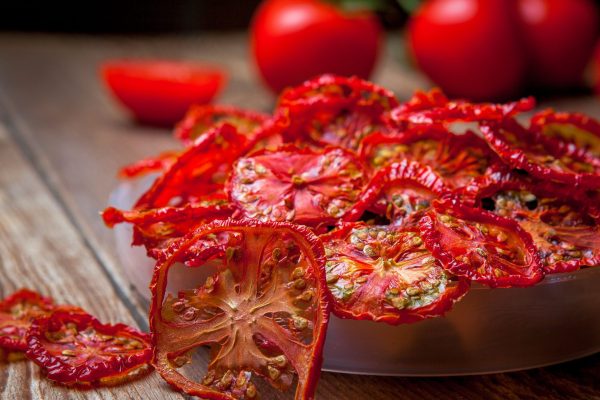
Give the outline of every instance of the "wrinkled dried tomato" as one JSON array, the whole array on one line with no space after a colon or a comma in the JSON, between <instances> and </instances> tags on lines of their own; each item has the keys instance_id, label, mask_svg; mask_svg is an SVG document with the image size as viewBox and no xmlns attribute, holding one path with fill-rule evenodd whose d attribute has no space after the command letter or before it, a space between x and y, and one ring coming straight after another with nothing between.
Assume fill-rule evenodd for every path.
<instances>
[{"instance_id":1,"label":"wrinkled dried tomato","mask_svg":"<svg viewBox=\"0 0 600 400\"><path fill-rule=\"evenodd\" d=\"M543 279L543 272L537 251L531 236L526 232L513 220L501 217L485 211L468 207L454 201L434 202L434 209L430 210L420 221L420 230L426 246L448 271L458 276L463 276L492 287L530 286Z\"/></svg>"},{"instance_id":2,"label":"wrinkled dried tomato","mask_svg":"<svg viewBox=\"0 0 600 400\"><path fill-rule=\"evenodd\" d=\"M20 289L7 297L0 302L0 348L5 349L8 353L15 352L19 352L27 350L27 344L25 336L33 320L38 317L46 315L54 310L55 306L53 300L28 289Z\"/></svg>"},{"instance_id":3,"label":"wrinkled dried tomato","mask_svg":"<svg viewBox=\"0 0 600 400\"><path fill-rule=\"evenodd\" d=\"M151 287L153 293L150 320L155 345L154 364L158 372L173 386L191 395L214 399L249 399L258 398L256 378L261 377L272 386L281 390L289 389L297 376L296 399L312 399L322 360L322 350L328 318L328 306L323 270L324 259L322 243L306 228L284 223L262 223L255 220L228 221L214 222L199 228L163 263L156 268ZM190 281L190 287L174 295L165 292L169 272L177 263L190 261L190 256L195 267L207 269L207 277L199 282ZM208 370L201 379L185 375L185 365L194 362L190 352L201 345L210 347ZM214 240L214 236L223 235L237 238L211 252L205 244ZM199 258L198 247L204 248L203 256Z\"/></svg>"},{"instance_id":4,"label":"wrinkled dried tomato","mask_svg":"<svg viewBox=\"0 0 600 400\"><path fill-rule=\"evenodd\" d=\"M399 104L392 92L356 77L347 78L325 75L283 93L279 100L278 110L281 114L286 115L289 123L282 134L287 141L298 142L309 140L318 145L334 145L356 150L363 138L374 132L387 129L383 119L385 113Z\"/></svg>"},{"instance_id":5,"label":"wrinkled dried tomato","mask_svg":"<svg viewBox=\"0 0 600 400\"><path fill-rule=\"evenodd\" d=\"M238 206L245 216L263 221L285 221L308 225L330 224L341 218L358 202L366 181L362 163L350 152L340 148L331 147L319 152L306 149L301 149L288 145L273 151L261 151L239 159L234 165L232 174L227 186L232 201Z\"/></svg>"},{"instance_id":6,"label":"wrinkled dried tomato","mask_svg":"<svg viewBox=\"0 0 600 400\"><path fill-rule=\"evenodd\" d=\"M460 135L455 135L442 127L428 126L419 126L411 129L401 134L393 135L374 134L364 140L361 147L361 156L374 171L392 162L403 160L413 160L430 167L443 178L445 184L451 188L458 188L468 185L475 177L489 174L496 170L503 168L499 159L483 140L470 131Z\"/></svg>"},{"instance_id":7,"label":"wrinkled dried tomato","mask_svg":"<svg viewBox=\"0 0 600 400\"><path fill-rule=\"evenodd\" d=\"M357 223L349 224L322 237L327 258L326 267L326 282L334 300L334 313L342 318L367 319L394 324L413 322L423 319L441 315L450 309L466 292L469 286L468 280L453 278L432 255L425 247L419 232L414 229L405 229L389 226L374 226Z\"/></svg>"},{"instance_id":8,"label":"wrinkled dried tomato","mask_svg":"<svg viewBox=\"0 0 600 400\"><path fill-rule=\"evenodd\" d=\"M149 335L122 324L111 325L103 324L95 318L81 310L58 310L49 315L35 319L27 335L28 348L26 356L40 366L47 378L62 384L87 386L94 385L112 385L133 379L149 369L148 365L152 354Z\"/></svg>"},{"instance_id":9,"label":"wrinkled dried tomato","mask_svg":"<svg viewBox=\"0 0 600 400\"><path fill-rule=\"evenodd\" d=\"M570 197L565 189L548 183L533 183L521 179L513 178L498 182L489 179L474 183L476 189L475 200L476 206L487 209L497 215L514 219L527 232L532 236L545 271L551 273L571 271L584 266L595 266L600 264L600 213L575 192Z\"/></svg>"},{"instance_id":10,"label":"wrinkled dried tomato","mask_svg":"<svg viewBox=\"0 0 600 400\"><path fill-rule=\"evenodd\" d=\"M565 149L549 141L539 142L533 133L520 125L514 119L507 119L500 123L487 123L481 126L481 130L488 143L503 160L512 167L526 172L539 179L546 179L571 185L575 187L596 188L600 187L600 165L576 153L567 153Z\"/></svg>"},{"instance_id":11,"label":"wrinkled dried tomato","mask_svg":"<svg viewBox=\"0 0 600 400\"><path fill-rule=\"evenodd\" d=\"M240 109L232 106L212 105L195 105L190 108L183 120L178 123L173 135L187 145L191 145L199 137L210 130L223 124L229 124L234 126L238 132L244 135L249 136L256 132L269 117L268 115L250 110Z\"/></svg>"},{"instance_id":12,"label":"wrinkled dried tomato","mask_svg":"<svg viewBox=\"0 0 600 400\"><path fill-rule=\"evenodd\" d=\"M367 203L369 210L377 214L384 216L395 226L410 226L417 222L422 214L430 205L433 200L440 197L449 190L444 183L443 179L430 168L414 161L403 160L388 165L377 172L370 182L362 197L362 201ZM366 207L357 207L359 212Z\"/></svg>"},{"instance_id":13,"label":"wrinkled dried tomato","mask_svg":"<svg viewBox=\"0 0 600 400\"><path fill-rule=\"evenodd\" d=\"M180 154L180 152L174 151L167 151L153 157L145 158L125 166L119 170L119 177L123 179L131 179L140 177L152 173L163 172L169 169L176 161Z\"/></svg>"}]
</instances>

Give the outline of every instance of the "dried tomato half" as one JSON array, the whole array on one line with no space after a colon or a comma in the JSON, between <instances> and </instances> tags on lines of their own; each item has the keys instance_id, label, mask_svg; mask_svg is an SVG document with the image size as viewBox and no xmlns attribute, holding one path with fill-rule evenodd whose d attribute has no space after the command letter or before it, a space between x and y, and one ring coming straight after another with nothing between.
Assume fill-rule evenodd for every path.
<instances>
[{"instance_id":1,"label":"dried tomato half","mask_svg":"<svg viewBox=\"0 0 600 400\"><path fill-rule=\"evenodd\" d=\"M420 230L426 246L448 271L458 276L463 276L492 287L531 286L543 278L543 272L537 251L531 236L520 227L515 221L481 210L464 206L454 201L434 202L434 209L429 211L420 221Z\"/></svg>"},{"instance_id":2,"label":"dried tomato half","mask_svg":"<svg viewBox=\"0 0 600 400\"><path fill-rule=\"evenodd\" d=\"M187 204L199 203L204 199L212 197L223 189L223 185L231 167L232 162L247 150L250 145L246 137L238 133L235 127L225 124L215 128L206 134L201 136L195 143L184 151L170 168L154 182L150 189L143 194L135 205L135 209L150 209L170 206L181 207Z\"/></svg>"},{"instance_id":3,"label":"dried tomato half","mask_svg":"<svg viewBox=\"0 0 600 400\"><path fill-rule=\"evenodd\" d=\"M512 167L523 170L535 177L542 180L546 179L579 187L592 188L600 188L600 164L583 157L579 154L569 153L554 142L537 140L536 135L523 127L513 119L507 119L500 123L486 123L481 125L481 130L488 143L501 158Z\"/></svg>"},{"instance_id":4,"label":"dried tomato half","mask_svg":"<svg viewBox=\"0 0 600 400\"><path fill-rule=\"evenodd\" d=\"M482 180L473 186L477 188L475 199L476 206L487 209L497 215L514 219L522 228L532 236L545 271L551 273L571 271L583 266L593 266L600 265L600 213L589 205L581 196L573 195L569 196L565 189L546 183L533 183L513 178L499 182L491 180Z\"/></svg>"},{"instance_id":5,"label":"dried tomato half","mask_svg":"<svg viewBox=\"0 0 600 400\"><path fill-rule=\"evenodd\" d=\"M279 100L278 111L287 116L289 123L283 133L284 138L293 142L301 142L309 140L318 145L335 145L355 150L363 138L376 131L387 130L383 117L385 113L399 104L392 92L356 77L347 78L329 75L323 75L302 85L284 92Z\"/></svg>"},{"instance_id":6,"label":"dried tomato half","mask_svg":"<svg viewBox=\"0 0 600 400\"><path fill-rule=\"evenodd\" d=\"M81 310L58 310L47 316L39 318L34 321L27 335L28 350L26 354L28 358L38 364L49 379L65 385L114 385L134 378L149 370L149 364L152 353L149 335L138 331L123 324L107 325Z\"/></svg>"},{"instance_id":7,"label":"dried tomato half","mask_svg":"<svg viewBox=\"0 0 600 400\"><path fill-rule=\"evenodd\" d=\"M226 123L235 126L239 133L249 136L257 130L269 117L268 115L253 111L241 109L232 106L214 105L195 105L190 108L183 120L178 123L173 135L187 145L190 145L200 136L215 127Z\"/></svg>"},{"instance_id":8,"label":"dried tomato half","mask_svg":"<svg viewBox=\"0 0 600 400\"><path fill-rule=\"evenodd\" d=\"M386 226L375 226L358 223L348 224L322 237L327 257L326 268L326 281L334 302L333 312L342 318L367 319L394 324L413 322L423 319L441 315L450 309L466 292L469 287L469 280L454 278L449 274L425 247L418 230Z\"/></svg>"},{"instance_id":9,"label":"dried tomato half","mask_svg":"<svg viewBox=\"0 0 600 400\"><path fill-rule=\"evenodd\" d=\"M209 399L249 399L258 398L256 377L261 377L274 387L281 390L289 389L297 376L296 399L312 399L322 363L322 351L328 319L328 305L323 271L324 257L321 241L306 228L285 223L263 223L252 220L229 220L214 222L199 228L181 245L170 258L156 267L151 287L153 293L150 320L155 348L154 365L163 378L173 386L189 394ZM166 293L166 287L169 271L180 262L186 263L192 256L195 266L207 270L207 277L175 295ZM194 362L190 352L202 345L210 348L208 369L204 376L198 376L194 365L187 371L185 365ZM205 252L203 261L195 249L223 234L237 238L227 246L218 246L215 252Z\"/></svg>"},{"instance_id":10,"label":"dried tomato half","mask_svg":"<svg viewBox=\"0 0 600 400\"><path fill-rule=\"evenodd\" d=\"M200 224L207 223L215 219L223 219L232 215L234 209L225 198L216 198L195 204L190 204L179 208L169 207L147 210L139 210L125 211L110 207L103 211L102 216L106 225L110 227L123 222L131 223L134 227L133 245L145 245L148 256L157 259L161 257L163 252L171 243L184 236Z\"/></svg>"},{"instance_id":11,"label":"dried tomato half","mask_svg":"<svg viewBox=\"0 0 600 400\"><path fill-rule=\"evenodd\" d=\"M374 134L368 137L363 141L360 152L363 158L372 170L376 170L392 162L403 160L413 160L430 167L443 178L446 185L452 188L459 188L468 185L475 177L489 174L503 166L500 160L489 147L485 141L470 131L460 135L453 134L443 127L435 126L418 126L408 130L401 134L392 135Z\"/></svg>"},{"instance_id":12,"label":"dried tomato half","mask_svg":"<svg viewBox=\"0 0 600 400\"><path fill-rule=\"evenodd\" d=\"M362 201L367 203L370 211L386 217L393 226L408 226L418 221L421 215L430 205L433 200L440 197L449 190L444 183L443 179L430 168L414 161L403 160L388 165L377 172L370 182L362 197ZM365 207L358 207L360 212Z\"/></svg>"},{"instance_id":13,"label":"dried tomato half","mask_svg":"<svg viewBox=\"0 0 600 400\"><path fill-rule=\"evenodd\" d=\"M4 299L0 303L0 347L10 352L27 350L27 344L25 336L33 320L38 317L46 315L55 308L53 300L28 289L20 289Z\"/></svg>"},{"instance_id":14,"label":"dried tomato half","mask_svg":"<svg viewBox=\"0 0 600 400\"><path fill-rule=\"evenodd\" d=\"M560 147L565 149L567 154L576 154L582 157L594 160L593 162L600 164L600 123L594 119L580 113L573 113L555 112L551 110L547 110L534 115L531 121L531 129L542 140L557 143Z\"/></svg>"},{"instance_id":15,"label":"dried tomato half","mask_svg":"<svg viewBox=\"0 0 600 400\"><path fill-rule=\"evenodd\" d=\"M358 202L366 180L362 163L350 152L340 148L331 147L319 152L287 145L273 151L261 151L240 159L235 163L227 188L231 199L242 211L245 216L263 221L285 221L308 225L313 225L334 223L340 218L344 218L346 213Z\"/></svg>"}]
</instances>

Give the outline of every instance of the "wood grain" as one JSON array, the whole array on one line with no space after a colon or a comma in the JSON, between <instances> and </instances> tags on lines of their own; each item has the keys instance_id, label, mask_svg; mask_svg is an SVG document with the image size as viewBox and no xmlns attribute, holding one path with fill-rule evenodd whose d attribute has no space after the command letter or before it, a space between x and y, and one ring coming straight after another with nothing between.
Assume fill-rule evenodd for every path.
<instances>
[{"instance_id":1,"label":"wood grain","mask_svg":"<svg viewBox=\"0 0 600 400\"><path fill-rule=\"evenodd\" d=\"M8 165L4 157L18 158L23 182L38 182L20 184L13 182L15 172L0 171L0 205L15 215L16 225L6 232L4 216L0 217L0 284L6 290L30 282L58 296L83 296L81 288L91 291L81 301L104 317L128 321L144 315L146 304L139 300L127 308L118 299L137 299L124 278L114 250L112 233L102 225L97 213L105 206L109 193L116 186L115 171L123 164L175 145L166 130L146 128L131 124L102 88L97 77L97 65L106 58L130 56L165 57L206 60L226 65L230 74L230 82L220 102L268 111L273 106L273 97L260 86L247 59L246 38L242 35L208 35L193 37L151 37L147 38L83 37L1 34L0 39L0 105L5 111L4 119L18 145L18 149L6 137L2 142L8 154L0 153L0 166ZM323 373L318 390L319 398L326 399L584 399L600 398L600 354L580 360L532 371L457 378L405 378L354 376L330 373ZM30 386L45 388L43 393L36 389L33 398L49 398L71 395L92 398L116 396L135 398L172 395L155 377L125 388L139 392L74 393L51 387L39 380L35 370L25 364L0 368L0 386L4 391L0 397L8 399L30 397ZM406 66L399 35L395 35L387 44L388 52L376 75L376 80L389 87L405 100L414 89L427 86L427 80ZM542 105L558 105L562 109L583 111L600 116L597 99L581 98L552 100ZM69 272L64 278L71 285L89 285L89 276L94 276L94 287L80 286L76 293L65 291L59 284L63 278L44 277L43 271L55 265L65 266ZM30 271L18 280L2 271L21 269L30 264ZM35 237L25 245L14 236L25 232ZM30 260L42 250L48 256ZM21 150L26 157L16 155ZM50 203L53 213L47 212Z\"/></svg>"}]
</instances>

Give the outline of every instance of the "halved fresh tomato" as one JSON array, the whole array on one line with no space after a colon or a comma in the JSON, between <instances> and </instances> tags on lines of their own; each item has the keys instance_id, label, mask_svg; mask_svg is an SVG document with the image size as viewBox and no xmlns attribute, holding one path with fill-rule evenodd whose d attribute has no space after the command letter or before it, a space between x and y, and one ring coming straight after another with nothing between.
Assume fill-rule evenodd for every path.
<instances>
[{"instance_id":1,"label":"halved fresh tomato","mask_svg":"<svg viewBox=\"0 0 600 400\"><path fill-rule=\"evenodd\" d=\"M573 113L555 112L551 110L546 110L533 116L531 122L531 128L533 132L537 134L540 139L546 141L548 140L554 143L558 143L560 147L564 148L568 154L576 154L580 156L589 158L594 160L593 162L600 164L600 123L594 119L580 113Z\"/></svg>"},{"instance_id":2,"label":"halved fresh tomato","mask_svg":"<svg viewBox=\"0 0 600 400\"><path fill-rule=\"evenodd\" d=\"M135 209L148 209L171 206L179 207L200 202L204 199L214 197L215 193L222 192L224 183L233 161L246 152L251 145L245 136L238 133L235 127L227 123L216 127L206 134L200 137L193 145L189 147L178 157L176 162L155 181L151 187L140 197L135 205Z\"/></svg>"},{"instance_id":3,"label":"halved fresh tomato","mask_svg":"<svg viewBox=\"0 0 600 400\"><path fill-rule=\"evenodd\" d=\"M234 210L224 197L216 197L212 199L193 204L188 204L181 208L165 207L156 209L124 211L109 207L103 211L102 216L105 223L109 228L117 224L125 222L130 223L134 226L134 235L132 245L145 245L148 256L157 259L161 258L165 249L169 247L171 243L182 237L199 225L217 219L230 217Z\"/></svg>"},{"instance_id":4,"label":"halved fresh tomato","mask_svg":"<svg viewBox=\"0 0 600 400\"><path fill-rule=\"evenodd\" d=\"M264 221L285 221L308 225L331 224L343 217L360 199L360 195L366 183L366 179L361 162L350 152L344 149L331 147L319 152L287 145L273 151L260 151L249 156L241 158L235 163L227 188L231 199L239 208L245 216Z\"/></svg>"},{"instance_id":5,"label":"halved fresh tomato","mask_svg":"<svg viewBox=\"0 0 600 400\"><path fill-rule=\"evenodd\" d=\"M118 100L131 111L134 117L141 122L158 125L171 126L183 117L185 113L192 104L202 104L210 102L220 90L225 83L226 78L225 74L220 68L197 63L177 61L157 60L112 60L104 63L101 67L101 74L107 86Z\"/></svg>"},{"instance_id":6,"label":"halved fresh tomato","mask_svg":"<svg viewBox=\"0 0 600 400\"><path fill-rule=\"evenodd\" d=\"M191 144L200 136L216 126L226 123L235 126L239 133L249 136L268 120L269 115L253 111L238 108L230 106L216 105L195 105L190 108L183 119L177 125L173 135L187 145Z\"/></svg>"},{"instance_id":7,"label":"halved fresh tomato","mask_svg":"<svg viewBox=\"0 0 600 400\"><path fill-rule=\"evenodd\" d=\"M26 356L40 366L47 378L62 384L87 386L94 385L112 385L133 379L148 371L152 352L149 335L122 324L110 325L103 324L95 318L81 310L64 310L58 309L50 315L35 319L27 335L28 348Z\"/></svg>"},{"instance_id":8,"label":"halved fresh tomato","mask_svg":"<svg viewBox=\"0 0 600 400\"><path fill-rule=\"evenodd\" d=\"M28 289L20 289L4 299L0 303L0 349L4 349L8 352L22 352L27 350L27 343L25 339L26 334L32 322L35 318L49 314L55 307L54 303L52 299L41 295Z\"/></svg>"},{"instance_id":9,"label":"halved fresh tomato","mask_svg":"<svg viewBox=\"0 0 600 400\"><path fill-rule=\"evenodd\" d=\"M383 114L399 104L393 93L381 87L355 77L345 78L329 75L324 75L284 92L279 100L278 111L287 117L289 122L283 133L285 139L294 142L309 140L318 145L334 145L353 150L357 148L362 138L376 131L387 130Z\"/></svg>"},{"instance_id":10,"label":"halved fresh tomato","mask_svg":"<svg viewBox=\"0 0 600 400\"><path fill-rule=\"evenodd\" d=\"M565 188L546 183L534 183L514 178L498 182L488 179L481 180L474 185L477 189L475 200L476 207L487 209L497 215L514 219L522 228L532 236L545 271L551 273L571 271L584 266L595 266L600 264L600 213L583 200L584 196L579 196L575 193L569 196Z\"/></svg>"},{"instance_id":11,"label":"halved fresh tomato","mask_svg":"<svg viewBox=\"0 0 600 400\"><path fill-rule=\"evenodd\" d=\"M542 180L550 180L583 188L600 188L600 164L579 154L569 153L555 141L539 141L534 133L526 129L513 119L507 118L501 123L485 123L481 126L481 130L488 143L501 158L512 167L523 170L535 177Z\"/></svg>"},{"instance_id":12,"label":"halved fresh tomato","mask_svg":"<svg viewBox=\"0 0 600 400\"><path fill-rule=\"evenodd\" d=\"M414 161L403 160L399 162L393 163L379 170L369 183L362 197L362 201L368 203L368 209L377 214L384 216L389 220L391 225L398 226L409 226L417 223L421 215L430 205L433 200L438 198L449 190L444 183L443 179L430 168Z\"/></svg>"},{"instance_id":13,"label":"halved fresh tomato","mask_svg":"<svg viewBox=\"0 0 600 400\"><path fill-rule=\"evenodd\" d=\"M297 376L296 399L312 399L322 363L322 352L329 312L323 271L324 257L322 243L306 228L284 223L262 223L255 220L216 221L200 227L179 246L172 256L156 268L151 286L153 292L150 320L155 348L153 364L165 380L178 389L199 397L215 399L249 399L258 398L256 377L261 377L272 386L281 390L289 389ZM196 284L190 281L190 288L175 295L165 293L169 272L177 262L188 262L191 257L196 268L216 269L205 280ZM191 352L201 346L210 346L210 360L204 377L185 376L185 364L192 363ZM236 239L216 246L214 252L204 245L223 233ZM199 245L206 250L202 254L196 251Z\"/></svg>"},{"instance_id":14,"label":"halved fresh tomato","mask_svg":"<svg viewBox=\"0 0 600 400\"><path fill-rule=\"evenodd\" d=\"M500 217L489 212L465 206L452 199L440 202L434 202L434 209L429 211L420 221L420 230L426 246L448 271L456 275L465 277L492 287L530 286L540 281L543 277L543 272L537 251L531 236L520 227L517 222L507 218Z\"/></svg>"},{"instance_id":15,"label":"halved fresh tomato","mask_svg":"<svg viewBox=\"0 0 600 400\"><path fill-rule=\"evenodd\" d=\"M389 226L373 226L362 223L346 224L341 228L321 237L323 241L327 258L326 267L326 281L334 302L333 312L342 318L367 319L394 324L414 322L423 319L442 315L465 294L469 286L468 280L454 278L447 272L425 247L418 231L414 229L405 229Z\"/></svg>"},{"instance_id":16,"label":"halved fresh tomato","mask_svg":"<svg viewBox=\"0 0 600 400\"><path fill-rule=\"evenodd\" d=\"M443 178L445 184L451 188L460 188L470 183L473 178L488 174L502 166L500 160L481 138L469 131L461 135L452 134L445 127L423 125L412 128L400 134L392 135L374 134L368 137L363 141L360 152L361 156L374 171L392 162L405 160L413 160L430 167Z\"/></svg>"}]
</instances>

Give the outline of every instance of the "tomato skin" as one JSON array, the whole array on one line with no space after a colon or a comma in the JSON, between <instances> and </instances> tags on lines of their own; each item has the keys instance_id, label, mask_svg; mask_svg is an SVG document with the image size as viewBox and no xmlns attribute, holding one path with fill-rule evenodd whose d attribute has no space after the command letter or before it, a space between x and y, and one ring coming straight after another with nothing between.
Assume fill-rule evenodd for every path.
<instances>
[{"instance_id":1,"label":"tomato skin","mask_svg":"<svg viewBox=\"0 0 600 400\"><path fill-rule=\"evenodd\" d=\"M106 85L119 102L131 111L135 119L143 123L162 126L171 126L183 117L188 108L193 104L204 104L210 102L217 94L225 83L226 77L224 72L217 68L205 65L191 63L161 60L112 60L104 63L101 67L101 75Z\"/></svg>"},{"instance_id":2,"label":"tomato skin","mask_svg":"<svg viewBox=\"0 0 600 400\"><path fill-rule=\"evenodd\" d=\"M368 12L344 12L334 6L318 0L266 0L260 7L254 17L251 28L251 41L252 53L264 82L276 93L288 86L298 84L321 73L333 73L341 75L357 75L363 78L368 78L374 67L379 54L382 29L375 15Z\"/></svg>"},{"instance_id":3,"label":"tomato skin","mask_svg":"<svg viewBox=\"0 0 600 400\"><path fill-rule=\"evenodd\" d=\"M516 0L433 0L424 3L409 23L409 46L418 65L426 74L450 96L462 97L474 100L489 100L506 98L517 95L524 81L526 70L526 62L519 38Z\"/></svg>"},{"instance_id":4,"label":"tomato skin","mask_svg":"<svg viewBox=\"0 0 600 400\"><path fill-rule=\"evenodd\" d=\"M582 85L584 70L593 53L600 26L599 10L594 1L590 0L519 0L519 4L522 27L523 38L526 45L530 66L530 79L539 86L546 88L566 89Z\"/></svg>"}]
</instances>

